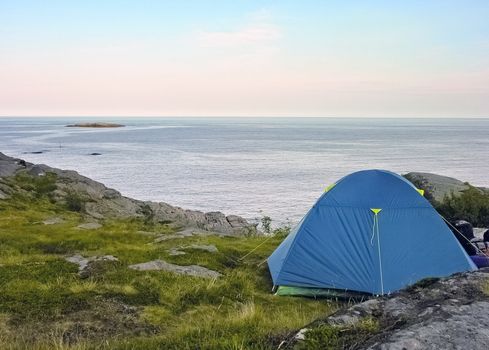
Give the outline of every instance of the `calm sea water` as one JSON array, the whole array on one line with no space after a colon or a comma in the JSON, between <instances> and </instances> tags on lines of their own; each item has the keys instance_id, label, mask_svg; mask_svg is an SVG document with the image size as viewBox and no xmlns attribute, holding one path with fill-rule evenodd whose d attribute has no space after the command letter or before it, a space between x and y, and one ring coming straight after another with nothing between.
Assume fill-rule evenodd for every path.
<instances>
[{"instance_id":1,"label":"calm sea water","mask_svg":"<svg viewBox=\"0 0 489 350\"><path fill-rule=\"evenodd\" d=\"M326 186L352 171L371 168L380 168L402 173L413 171L433 172L458 178L476 185L489 186L489 119L402 119L230 118L118 119L113 121L126 124L126 128L110 129L89 129L65 128L65 124L81 121L61 118L2 118L0 122L0 151L36 163L43 163L56 167L75 170L118 190L125 195L144 200L163 201L186 208L237 214L252 219L268 214L276 223L297 222L318 197ZM44 151L40 155L25 152ZM102 153L91 157L92 152Z\"/></svg>"}]
</instances>

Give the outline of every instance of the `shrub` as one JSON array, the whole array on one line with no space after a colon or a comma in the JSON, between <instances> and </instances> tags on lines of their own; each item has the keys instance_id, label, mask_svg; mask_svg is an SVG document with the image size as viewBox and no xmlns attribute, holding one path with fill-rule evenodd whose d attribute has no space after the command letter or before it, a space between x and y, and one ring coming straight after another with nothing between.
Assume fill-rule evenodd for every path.
<instances>
[{"instance_id":1,"label":"shrub","mask_svg":"<svg viewBox=\"0 0 489 350\"><path fill-rule=\"evenodd\" d=\"M80 195L74 192L68 192L68 193L65 198L66 206L68 210L76 212L80 212L84 210L85 201L84 200Z\"/></svg>"},{"instance_id":2,"label":"shrub","mask_svg":"<svg viewBox=\"0 0 489 350\"><path fill-rule=\"evenodd\" d=\"M291 231L291 227L289 226L286 226L275 229L273 232L272 232L274 236L284 238L289 235Z\"/></svg>"},{"instance_id":3,"label":"shrub","mask_svg":"<svg viewBox=\"0 0 489 350\"><path fill-rule=\"evenodd\" d=\"M439 204L435 205L435 207L440 214L450 221L460 219L468 221L475 226L484 227L489 227L489 194L475 187L471 186L469 188L461 193L456 195L452 192L449 196L445 196L444 200Z\"/></svg>"},{"instance_id":4,"label":"shrub","mask_svg":"<svg viewBox=\"0 0 489 350\"><path fill-rule=\"evenodd\" d=\"M144 204L140 209L139 211L144 217L144 223L147 225L153 224L154 222L154 213L150 206L148 204ZM163 224L163 222L159 222L162 224ZM171 223L171 222L172 221L168 222Z\"/></svg>"},{"instance_id":5,"label":"shrub","mask_svg":"<svg viewBox=\"0 0 489 350\"><path fill-rule=\"evenodd\" d=\"M42 176L33 176L23 172L16 175L15 180L16 184L23 189L27 191L32 192L36 198L40 198L45 197L51 198L52 193L57 187L56 183L57 175L51 172L48 172Z\"/></svg>"},{"instance_id":6,"label":"shrub","mask_svg":"<svg viewBox=\"0 0 489 350\"><path fill-rule=\"evenodd\" d=\"M262 217L261 222L262 228L265 233L271 233L271 225L272 221L271 217L267 216L263 216L265 217Z\"/></svg>"},{"instance_id":7,"label":"shrub","mask_svg":"<svg viewBox=\"0 0 489 350\"><path fill-rule=\"evenodd\" d=\"M423 189L425 198L430 202L441 215L449 221L460 220L460 219L468 221L475 226L484 227L489 227L489 193L467 183L464 183L470 187L468 189L456 194L452 192L450 195L446 195L441 202L437 201L434 197L428 184L416 178L412 177L408 174L403 176L418 188Z\"/></svg>"}]
</instances>

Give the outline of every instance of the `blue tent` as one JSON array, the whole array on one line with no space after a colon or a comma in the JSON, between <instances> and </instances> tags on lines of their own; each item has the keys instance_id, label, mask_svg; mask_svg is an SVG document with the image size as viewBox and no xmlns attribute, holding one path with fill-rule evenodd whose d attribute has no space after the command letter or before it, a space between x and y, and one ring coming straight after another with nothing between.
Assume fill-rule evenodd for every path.
<instances>
[{"instance_id":1,"label":"blue tent","mask_svg":"<svg viewBox=\"0 0 489 350\"><path fill-rule=\"evenodd\" d=\"M394 173L382 170L367 170L350 174L328 188L297 226L267 260L275 288L280 286L363 292L378 295L388 294L428 277L443 277L459 272L477 269L438 213L424 197L422 191L415 188L409 181Z\"/></svg>"}]
</instances>

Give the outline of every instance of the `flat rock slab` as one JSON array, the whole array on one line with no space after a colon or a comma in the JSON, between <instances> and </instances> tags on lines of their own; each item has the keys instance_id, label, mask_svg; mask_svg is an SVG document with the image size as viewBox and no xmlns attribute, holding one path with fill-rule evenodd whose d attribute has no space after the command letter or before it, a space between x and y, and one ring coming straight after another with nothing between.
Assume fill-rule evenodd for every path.
<instances>
[{"instance_id":1,"label":"flat rock slab","mask_svg":"<svg viewBox=\"0 0 489 350\"><path fill-rule=\"evenodd\" d=\"M65 221L62 218L58 217L52 217L43 221L43 224L47 225L51 225L63 223Z\"/></svg>"},{"instance_id":2,"label":"flat rock slab","mask_svg":"<svg viewBox=\"0 0 489 350\"><path fill-rule=\"evenodd\" d=\"M218 251L217 247L213 245L203 245L194 244L183 247L182 249L190 249L203 250L212 253L217 253Z\"/></svg>"},{"instance_id":3,"label":"flat rock slab","mask_svg":"<svg viewBox=\"0 0 489 350\"><path fill-rule=\"evenodd\" d=\"M168 250L168 252L170 256L174 256L185 255L186 253L181 250L192 249L201 250L206 251L212 253L217 253L218 249L213 245L203 245L193 244L191 245L178 247L178 248L174 247Z\"/></svg>"},{"instance_id":4,"label":"flat rock slab","mask_svg":"<svg viewBox=\"0 0 489 350\"><path fill-rule=\"evenodd\" d=\"M90 263L92 262L99 261L117 261L119 260L115 257L111 255L99 256L88 257L84 257L79 254L78 254L68 257L65 258L66 261L76 264L79 266L79 274L81 274L88 268Z\"/></svg>"},{"instance_id":5,"label":"flat rock slab","mask_svg":"<svg viewBox=\"0 0 489 350\"><path fill-rule=\"evenodd\" d=\"M158 235L153 242L154 243L159 243L164 241L176 239L180 239L185 238L185 236L172 234L168 234L170 235Z\"/></svg>"},{"instance_id":6,"label":"flat rock slab","mask_svg":"<svg viewBox=\"0 0 489 350\"><path fill-rule=\"evenodd\" d=\"M177 249L178 248L172 248L168 250L168 253L170 256L174 256L185 255L186 253Z\"/></svg>"},{"instance_id":7,"label":"flat rock slab","mask_svg":"<svg viewBox=\"0 0 489 350\"><path fill-rule=\"evenodd\" d=\"M149 261L149 262L132 265L129 266L129 268L140 271L147 271L162 270L172 272L177 274L195 276L195 277L212 278L217 278L222 275L218 272L214 271L198 265L194 265L182 266L169 263L162 260Z\"/></svg>"},{"instance_id":8,"label":"flat rock slab","mask_svg":"<svg viewBox=\"0 0 489 350\"><path fill-rule=\"evenodd\" d=\"M97 229L102 227L102 225L98 223L92 222L88 223L86 223L78 225L77 228L82 229L86 229L88 230L93 229Z\"/></svg>"}]
</instances>

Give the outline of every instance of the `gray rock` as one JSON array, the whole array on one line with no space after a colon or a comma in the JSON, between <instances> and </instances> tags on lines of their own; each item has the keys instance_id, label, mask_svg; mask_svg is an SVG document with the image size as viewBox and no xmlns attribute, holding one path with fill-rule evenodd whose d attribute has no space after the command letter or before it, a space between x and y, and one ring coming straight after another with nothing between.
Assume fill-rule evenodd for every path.
<instances>
[{"instance_id":1,"label":"gray rock","mask_svg":"<svg viewBox=\"0 0 489 350\"><path fill-rule=\"evenodd\" d=\"M28 173L31 175L38 177L39 176L44 176L49 169L47 166L40 164L42 165L34 165L28 169Z\"/></svg>"},{"instance_id":2,"label":"gray rock","mask_svg":"<svg viewBox=\"0 0 489 350\"><path fill-rule=\"evenodd\" d=\"M172 272L177 274L193 276L197 277L210 278L217 278L222 275L218 272L214 271L198 265L194 265L182 266L169 263L162 260L156 260L147 262L128 266L129 268L140 271L147 271L162 270Z\"/></svg>"},{"instance_id":3,"label":"gray rock","mask_svg":"<svg viewBox=\"0 0 489 350\"><path fill-rule=\"evenodd\" d=\"M226 216L226 220L227 220L231 227L236 228L245 228L249 226L248 222L244 219L241 217L234 215L230 215Z\"/></svg>"},{"instance_id":4,"label":"gray rock","mask_svg":"<svg viewBox=\"0 0 489 350\"><path fill-rule=\"evenodd\" d=\"M78 225L77 228L81 229L85 229L88 230L101 228L102 226L101 224L93 222L88 222L90 223L86 223Z\"/></svg>"},{"instance_id":5,"label":"gray rock","mask_svg":"<svg viewBox=\"0 0 489 350\"><path fill-rule=\"evenodd\" d=\"M79 274L83 274L87 269L89 267L90 263L97 261L117 261L119 260L115 257L111 255L100 256L84 257L79 254L74 255L69 257L66 257L65 260L72 263L77 264L79 268Z\"/></svg>"},{"instance_id":6,"label":"gray rock","mask_svg":"<svg viewBox=\"0 0 489 350\"><path fill-rule=\"evenodd\" d=\"M43 221L43 224L47 225L51 225L63 223L65 221L62 218L58 217L52 217Z\"/></svg>"},{"instance_id":7,"label":"gray rock","mask_svg":"<svg viewBox=\"0 0 489 350\"><path fill-rule=\"evenodd\" d=\"M396 350L407 349L445 349L449 350L468 349L478 349L483 350L488 349L489 339L489 329L482 325L489 320L486 310L488 310L489 302L485 301L481 301L466 305L458 306L454 308L450 308L450 313L443 319L438 321L434 320L428 323L416 323L406 328L393 333L384 343L379 346L372 346L368 349Z\"/></svg>"},{"instance_id":8,"label":"gray rock","mask_svg":"<svg viewBox=\"0 0 489 350\"><path fill-rule=\"evenodd\" d=\"M103 198L108 199L113 199L117 198L121 196L120 192L117 191L113 189L107 189L103 191Z\"/></svg>"},{"instance_id":9,"label":"gray rock","mask_svg":"<svg viewBox=\"0 0 489 350\"><path fill-rule=\"evenodd\" d=\"M206 251L212 253L217 253L218 251L217 247L213 245L204 245L192 244L190 245L185 246L177 247L179 248L174 247L168 250L170 256L186 255L184 254L187 254L181 250L191 249L200 250Z\"/></svg>"},{"instance_id":10,"label":"gray rock","mask_svg":"<svg viewBox=\"0 0 489 350\"><path fill-rule=\"evenodd\" d=\"M457 179L445 176L429 173L414 172L410 172L404 176L411 181L415 181L421 183L425 189L432 193L433 197L438 201L442 201L446 195L450 195L452 192L456 195L468 189L469 185ZM481 189L482 192L485 189Z\"/></svg>"},{"instance_id":11,"label":"gray rock","mask_svg":"<svg viewBox=\"0 0 489 350\"><path fill-rule=\"evenodd\" d=\"M186 253L176 248L172 248L168 250L168 254L171 256L175 256L186 255Z\"/></svg>"},{"instance_id":12,"label":"gray rock","mask_svg":"<svg viewBox=\"0 0 489 350\"><path fill-rule=\"evenodd\" d=\"M378 322L380 330L356 345L355 349L389 350L414 349L487 349L489 342L489 314L485 311L489 309L489 296L483 293L482 289L489 285L489 269L482 269L475 272L464 273L414 286L388 296L369 300L338 311L325 319L317 321L297 333L284 343L292 346L306 339L308 331L323 324L344 326L353 325L366 318L373 318Z\"/></svg>"},{"instance_id":13,"label":"gray rock","mask_svg":"<svg viewBox=\"0 0 489 350\"><path fill-rule=\"evenodd\" d=\"M0 152L0 177L9 177L15 175L16 172L20 170L25 169L25 162L19 159L9 157Z\"/></svg>"},{"instance_id":14,"label":"gray rock","mask_svg":"<svg viewBox=\"0 0 489 350\"><path fill-rule=\"evenodd\" d=\"M156 223L166 222L175 227L192 227L196 234L204 232L216 232L222 235L241 235L256 231L256 225L249 224L245 219L232 215L226 217L223 213L217 212L206 213L199 211L187 210L164 203L145 202L125 197L115 190L106 187L102 184L81 175L74 171L62 170L42 165L35 165L19 159L12 158L0 153L0 178L7 178L13 176L19 172L24 171L33 176L41 176L49 171L57 175L56 184L57 188L53 193L53 200L64 204L66 197L74 193L84 199L84 209L85 213L95 219L112 218L132 218L137 217L152 221ZM7 194L9 192L1 188L2 193Z\"/></svg>"},{"instance_id":15,"label":"gray rock","mask_svg":"<svg viewBox=\"0 0 489 350\"><path fill-rule=\"evenodd\" d=\"M472 229L474 230L474 236L477 238L482 239L483 237L484 232L485 232L489 229L485 228L476 228Z\"/></svg>"},{"instance_id":16,"label":"gray rock","mask_svg":"<svg viewBox=\"0 0 489 350\"><path fill-rule=\"evenodd\" d=\"M206 251L212 253L217 253L218 251L217 247L216 247L213 245L203 245L193 244L184 247L181 249L193 249Z\"/></svg>"}]
</instances>

